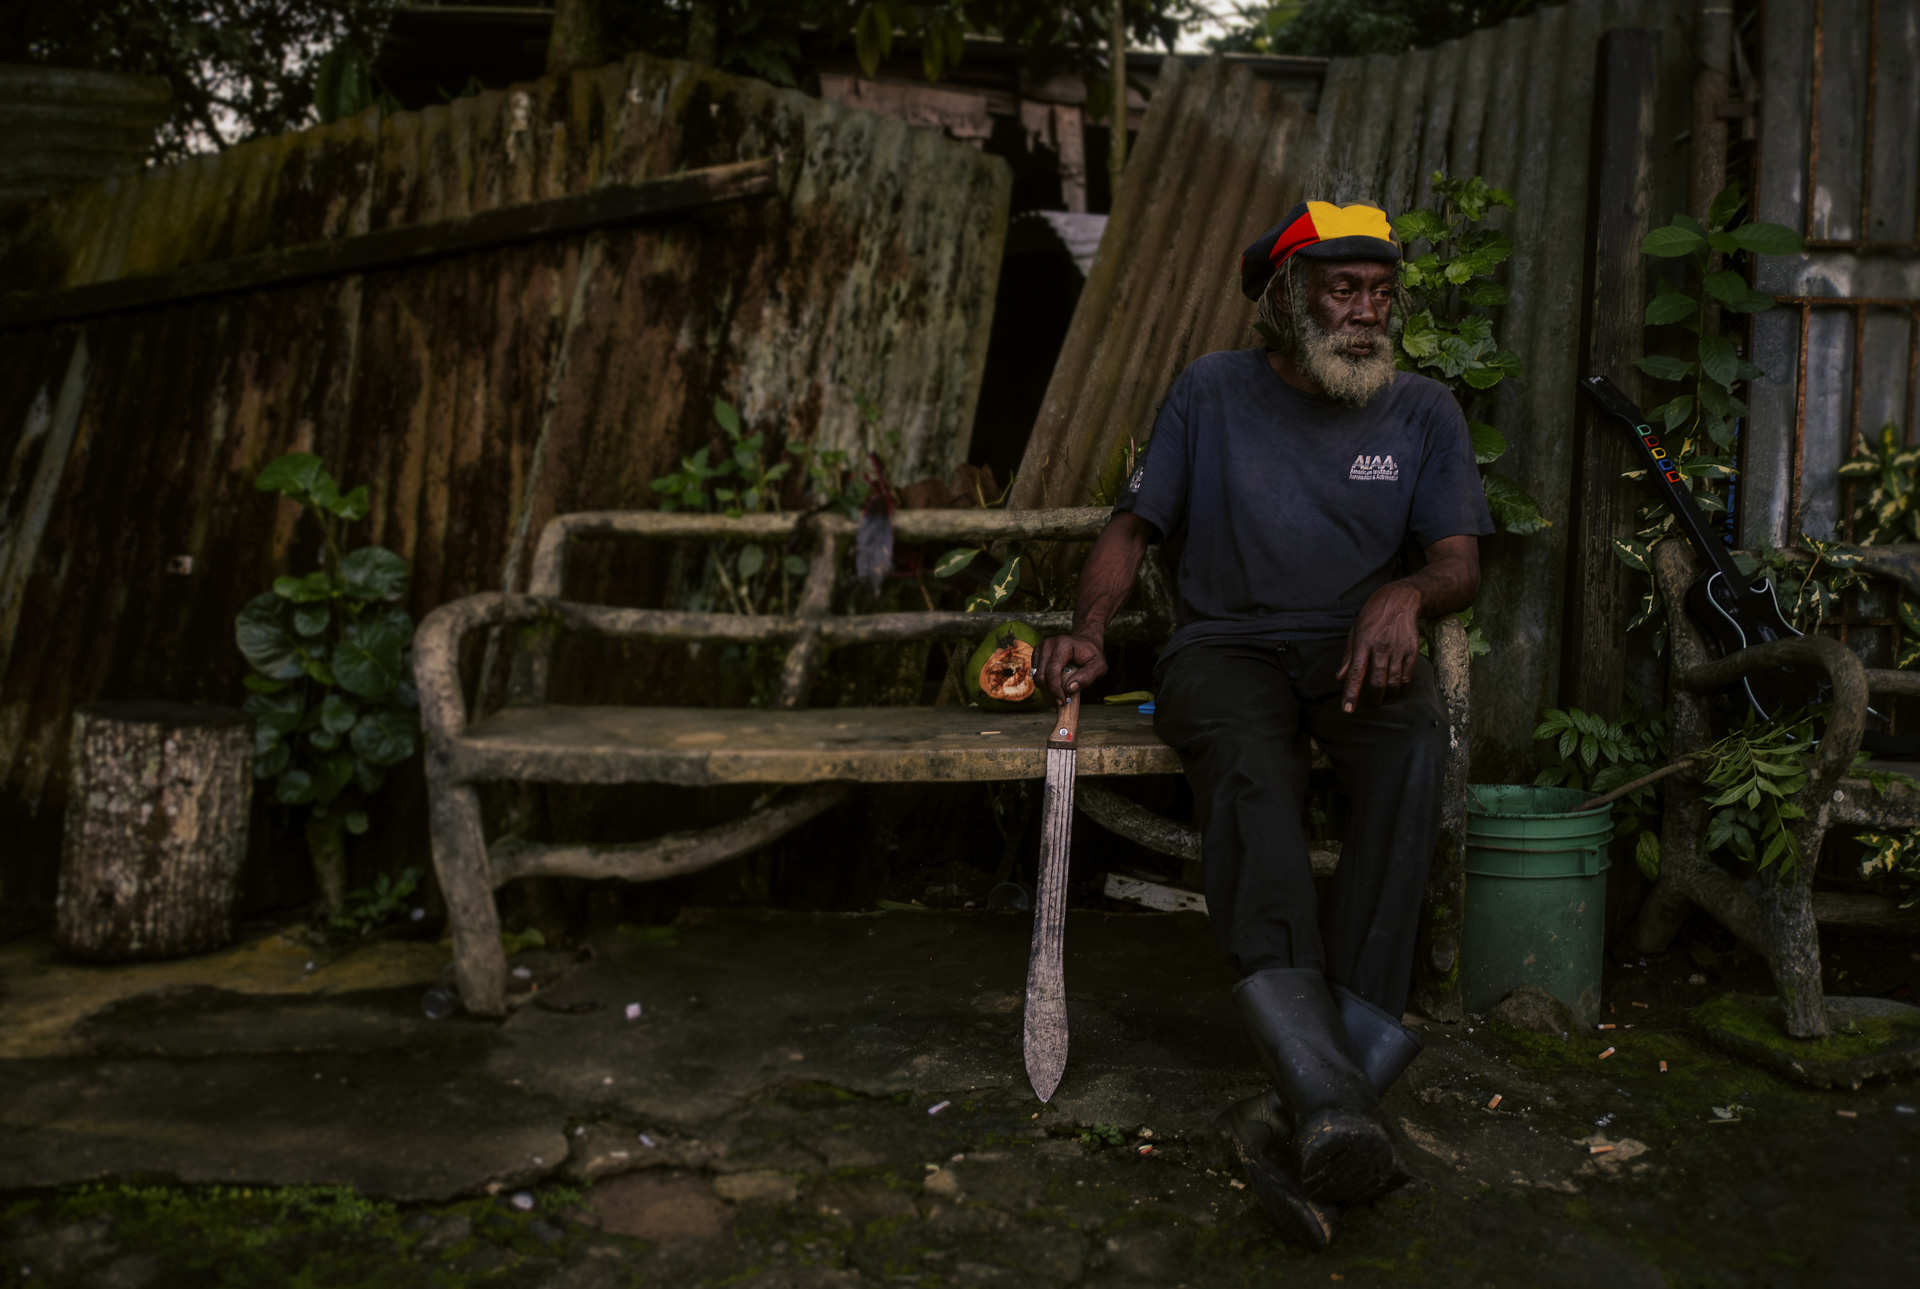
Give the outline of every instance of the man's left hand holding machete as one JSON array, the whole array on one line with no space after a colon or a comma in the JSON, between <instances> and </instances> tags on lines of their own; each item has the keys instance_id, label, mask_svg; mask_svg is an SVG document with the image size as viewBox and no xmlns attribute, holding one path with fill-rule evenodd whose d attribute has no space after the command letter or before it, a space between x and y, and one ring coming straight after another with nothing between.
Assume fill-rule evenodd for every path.
<instances>
[{"instance_id":1,"label":"man's left hand holding machete","mask_svg":"<svg viewBox=\"0 0 1920 1289\"><path fill-rule=\"evenodd\" d=\"M1339 1205L1372 1200L1405 1180L1381 1114L1380 1096L1422 1048L1399 1021L1409 992L1419 911L1437 826L1439 786L1449 735L1430 665L1417 652L1417 619L1466 609L1479 589L1477 538L1493 533L1463 413L1442 384L1393 367L1399 247L1383 210L1311 201L1297 207L1242 254L1240 282L1278 345L1202 356L1177 378L1160 409L1145 461L1132 477L1083 567L1073 633L1044 643L1040 678L1057 703L1104 674L1104 630L1128 597L1148 543L1181 537L1180 622L1157 663L1155 731L1179 752L1194 793L1205 858L1205 893L1216 940L1240 979L1233 993L1275 1086L1228 1111L1225 1130L1268 1214L1289 1238L1316 1248L1330 1241ZM1325 904L1316 898L1304 820L1311 739L1327 752L1354 808ZM1426 558L1409 573L1402 555L1411 542Z\"/></svg>"}]
</instances>

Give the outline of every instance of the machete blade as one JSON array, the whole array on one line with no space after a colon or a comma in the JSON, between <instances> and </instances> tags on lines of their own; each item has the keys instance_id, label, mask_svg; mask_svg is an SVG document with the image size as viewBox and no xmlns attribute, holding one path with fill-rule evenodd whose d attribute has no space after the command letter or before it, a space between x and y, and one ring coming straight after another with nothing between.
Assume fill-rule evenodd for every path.
<instances>
[{"instance_id":1,"label":"machete blade","mask_svg":"<svg viewBox=\"0 0 1920 1289\"><path fill-rule=\"evenodd\" d=\"M1075 749L1049 747L1042 807L1042 835L1025 1010L1024 1047L1025 1066L1034 1092L1043 1103L1050 1101L1063 1076L1068 1051L1068 1026L1063 979L1063 937L1074 793Z\"/></svg>"}]
</instances>

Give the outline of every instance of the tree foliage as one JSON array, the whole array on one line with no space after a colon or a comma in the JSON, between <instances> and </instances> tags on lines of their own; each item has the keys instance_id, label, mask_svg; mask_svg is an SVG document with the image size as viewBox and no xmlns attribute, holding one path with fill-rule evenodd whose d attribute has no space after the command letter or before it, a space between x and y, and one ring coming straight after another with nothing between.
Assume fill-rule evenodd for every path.
<instances>
[{"instance_id":1,"label":"tree foliage","mask_svg":"<svg viewBox=\"0 0 1920 1289\"><path fill-rule=\"evenodd\" d=\"M23 2L0 6L0 60L164 77L173 91L172 115L158 133L153 155L162 161L312 124L320 62L332 50L348 46L371 51L378 43L399 0L60 0L56 3Z\"/></svg>"},{"instance_id":2,"label":"tree foliage","mask_svg":"<svg viewBox=\"0 0 1920 1289\"><path fill-rule=\"evenodd\" d=\"M1239 23L1211 44L1220 51L1333 57L1396 54L1468 35L1473 31L1532 13L1542 0L1278 0L1274 3L1236 5Z\"/></svg>"},{"instance_id":3,"label":"tree foliage","mask_svg":"<svg viewBox=\"0 0 1920 1289\"><path fill-rule=\"evenodd\" d=\"M322 568L303 575L278 577L270 591L250 600L235 618L235 643L251 669L244 682L250 693L243 708L256 719L255 777L272 783L274 801L304 813L306 836L329 913L344 899L344 837L367 831L366 799L383 785L389 770L419 750L418 701L411 675L412 618L397 603L406 593L410 571L404 558L377 545L342 551L341 529L369 513L369 498L364 486L343 494L316 456L300 452L276 459L255 479L256 488L293 499L319 524L323 540Z\"/></svg>"}]
</instances>

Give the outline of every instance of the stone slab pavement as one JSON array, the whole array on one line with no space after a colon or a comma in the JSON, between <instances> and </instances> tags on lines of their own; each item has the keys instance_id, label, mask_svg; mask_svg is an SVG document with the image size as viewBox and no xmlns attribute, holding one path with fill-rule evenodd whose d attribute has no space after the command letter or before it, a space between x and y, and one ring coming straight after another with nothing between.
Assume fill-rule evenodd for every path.
<instances>
[{"instance_id":1,"label":"stone slab pavement","mask_svg":"<svg viewBox=\"0 0 1920 1289\"><path fill-rule=\"evenodd\" d=\"M668 928L622 928L579 954L535 951L515 957L522 1003L505 1022L425 1019L418 1000L445 965L445 948L414 942L325 949L280 932L192 963L106 969L61 964L35 941L0 946L0 1216L0 1284L17 1253L96 1284L112 1265L151 1269L137 1285L165 1285L171 1252L103 1236L98 1258L60 1254L94 1226L52 1220L78 1184L134 1179L191 1187L345 1187L412 1217L380 1240L425 1283L464 1283L448 1267L529 1284L1263 1284L1286 1280L1440 1284L1883 1284L1903 1282L1917 1248L1910 1215L1920 1209L1920 1120L1911 1083L1816 1094L1724 1057L1670 1023L1563 1042L1482 1023L1422 1026L1430 1048L1387 1101L1417 1181L1384 1201L1348 1212L1334 1250L1314 1256L1276 1246L1212 1133L1213 1119L1262 1080L1227 1000L1228 978L1200 916L1073 912L1067 929L1070 1061L1057 1098L1043 1107L1026 1087L1019 1049L1028 919L1004 913L817 914L694 910ZM486 1243L490 1208L523 1190L553 1240Z\"/></svg>"}]
</instances>

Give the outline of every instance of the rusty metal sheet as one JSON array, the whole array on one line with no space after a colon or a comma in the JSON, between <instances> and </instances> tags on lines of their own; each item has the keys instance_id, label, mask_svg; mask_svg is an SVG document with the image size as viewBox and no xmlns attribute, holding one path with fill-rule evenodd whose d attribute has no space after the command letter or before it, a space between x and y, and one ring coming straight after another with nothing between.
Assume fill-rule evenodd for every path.
<instances>
[{"instance_id":1,"label":"rusty metal sheet","mask_svg":"<svg viewBox=\"0 0 1920 1289\"><path fill-rule=\"evenodd\" d=\"M10 897L48 891L57 847L69 711L95 697L237 701L243 666L232 644L232 614L280 573L312 566L314 534L250 483L258 468L288 450L315 450L343 482L368 485L376 508L355 534L412 560L414 612L475 591L525 586L533 536L555 512L653 507L649 481L712 435L712 399L726 395L752 426L852 450L875 445L854 403L861 389L900 438L890 463L900 479L949 472L963 460L988 336L1011 182L1003 161L888 118L679 63L641 58L382 119L376 113L75 190L0 236L0 278L10 289L48 290L565 195L705 166L775 156L779 195L712 207L695 217L514 246L429 264L143 310L10 335L0 349L0 496L6 544L0 574L0 814L12 839L0 877Z\"/></svg>"},{"instance_id":2,"label":"rusty metal sheet","mask_svg":"<svg viewBox=\"0 0 1920 1289\"><path fill-rule=\"evenodd\" d=\"M1566 564L1566 514L1572 474L1593 93L1598 39L1611 27L1644 27L1662 33L1658 126L1666 140L1686 131L1691 73L1689 5L1675 0L1576 0L1427 51L1330 61L1317 109L1309 116L1222 62L1165 66L1135 155L1050 385L1013 495L1016 505L1036 507L1106 501L1119 485L1129 440L1143 441L1172 376L1205 352L1249 344L1253 309L1237 292L1237 251L1308 193L1343 202L1371 199L1394 212L1428 200L1427 177L1435 168L1480 175L1515 193L1522 210L1497 214L1516 245L1502 277L1512 292L1497 332L1526 361L1526 377L1504 386L1493 420L1511 445L1499 468L1527 486L1555 523L1541 535L1490 539L1477 622L1489 635L1502 683L1475 685L1473 695L1474 774L1491 780L1532 774L1531 732L1541 708L1559 701L1558 647ZM1678 210L1685 202L1685 147L1663 148L1655 179L1654 210Z\"/></svg>"}]
</instances>

